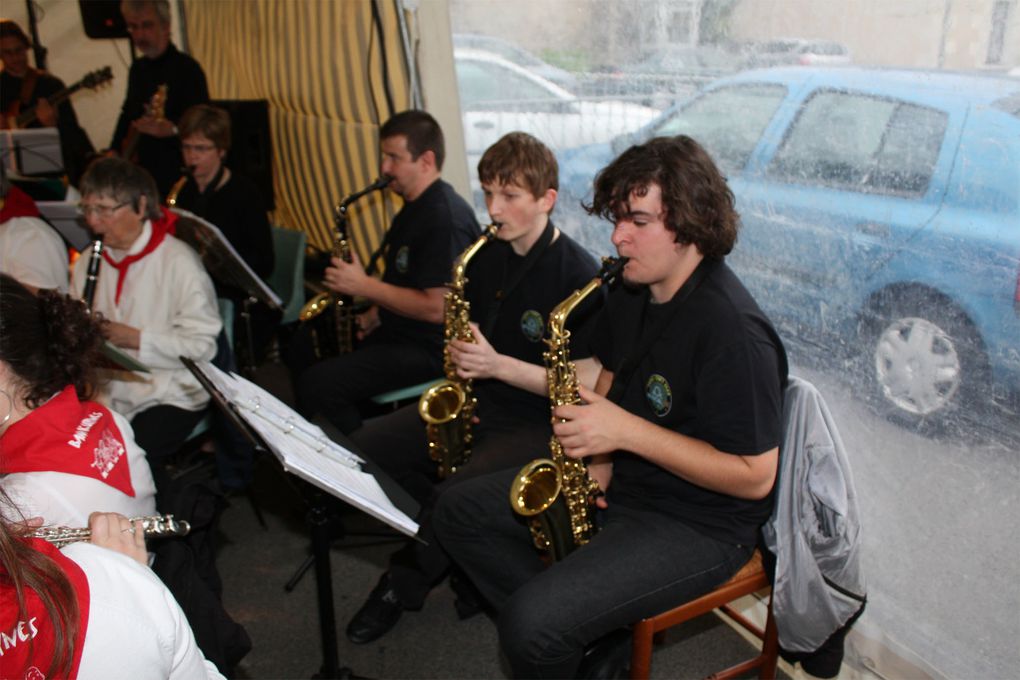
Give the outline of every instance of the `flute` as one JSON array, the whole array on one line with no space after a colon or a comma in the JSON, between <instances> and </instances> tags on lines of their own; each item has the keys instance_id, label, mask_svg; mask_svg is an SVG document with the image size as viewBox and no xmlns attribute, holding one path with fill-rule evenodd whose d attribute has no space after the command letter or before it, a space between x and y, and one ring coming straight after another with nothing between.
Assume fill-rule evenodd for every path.
<instances>
[{"instance_id":1,"label":"flute","mask_svg":"<svg viewBox=\"0 0 1020 680\"><path fill-rule=\"evenodd\" d=\"M172 514L131 518L132 525L139 525L146 538L154 537L185 536L190 532L190 525L187 521L174 519ZM42 527L29 533L28 537L44 539L59 548L71 543L90 540L91 530L87 528L75 528L59 527Z\"/></svg>"}]
</instances>

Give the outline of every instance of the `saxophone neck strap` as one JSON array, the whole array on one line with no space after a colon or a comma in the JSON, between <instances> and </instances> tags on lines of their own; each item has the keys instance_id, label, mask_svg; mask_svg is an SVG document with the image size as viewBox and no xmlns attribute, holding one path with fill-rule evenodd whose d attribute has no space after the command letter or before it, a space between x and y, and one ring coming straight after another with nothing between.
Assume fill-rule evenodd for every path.
<instances>
[{"instance_id":1,"label":"saxophone neck strap","mask_svg":"<svg viewBox=\"0 0 1020 680\"><path fill-rule=\"evenodd\" d=\"M550 219L546 225L540 237L528 252L508 282L507 277L507 258L512 256L512 249L508 249L507 257L503 261L503 269L502 284L496 293L493 302L490 306L484 322L481 326L482 335L488 338L493 331L503 301L508 298L527 274L551 243L555 234L555 227Z\"/></svg>"},{"instance_id":2,"label":"saxophone neck strap","mask_svg":"<svg viewBox=\"0 0 1020 680\"><path fill-rule=\"evenodd\" d=\"M625 355L614 374L613 383L606 398L619 405L629 383L641 359L647 355L653 345L660 337L687 300L709 273L710 268L709 259L703 259L670 301L665 304L669 307L659 317L654 325L646 328L645 322L648 307L651 303L647 289L644 299L644 308L642 312L642 322L638 324L635 336L634 349Z\"/></svg>"}]
</instances>

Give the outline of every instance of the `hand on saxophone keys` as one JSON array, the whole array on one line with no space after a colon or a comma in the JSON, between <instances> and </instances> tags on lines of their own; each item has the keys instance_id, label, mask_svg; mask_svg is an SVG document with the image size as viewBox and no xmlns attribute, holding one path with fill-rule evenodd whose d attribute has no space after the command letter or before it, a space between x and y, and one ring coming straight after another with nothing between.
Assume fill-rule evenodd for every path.
<instances>
[{"instance_id":1,"label":"hand on saxophone keys","mask_svg":"<svg viewBox=\"0 0 1020 680\"><path fill-rule=\"evenodd\" d=\"M630 450L634 447L628 445L627 437L634 430L633 415L606 398L580 384L577 390L583 403L559 405L553 411L553 430L563 449L565 455L574 459L581 459L590 456L610 453L618 449Z\"/></svg>"},{"instance_id":2,"label":"hand on saxophone keys","mask_svg":"<svg viewBox=\"0 0 1020 680\"><path fill-rule=\"evenodd\" d=\"M501 360L503 356L496 351L480 331L477 323L471 322L470 326L474 337L474 342L469 342L462 340L451 340L449 344L450 356L456 368L458 376L463 379L474 379L501 378Z\"/></svg>"},{"instance_id":3,"label":"hand on saxophone keys","mask_svg":"<svg viewBox=\"0 0 1020 680\"><path fill-rule=\"evenodd\" d=\"M367 284L371 277L366 272L358 257L357 253L351 250L351 262L347 262L338 257L332 257L330 266L325 269L323 284L331 291L340 294L352 296L363 296L367 291Z\"/></svg>"}]
</instances>

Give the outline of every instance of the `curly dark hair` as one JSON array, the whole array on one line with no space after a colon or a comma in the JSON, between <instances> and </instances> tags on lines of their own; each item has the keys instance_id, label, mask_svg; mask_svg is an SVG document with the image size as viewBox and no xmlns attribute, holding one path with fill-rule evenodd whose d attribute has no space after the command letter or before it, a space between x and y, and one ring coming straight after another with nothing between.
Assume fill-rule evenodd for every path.
<instances>
[{"instance_id":1,"label":"curly dark hair","mask_svg":"<svg viewBox=\"0 0 1020 680\"><path fill-rule=\"evenodd\" d=\"M0 274L0 359L9 366L21 384L21 396L29 407L35 408L68 385L73 385L80 399L88 399L95 384L94 368L97 363L102 342L101 320L92 316L82 302L51 290L40 290L36 297L9 275Z\"/></svg>"},{"instance_id":2,"label":"curly dark hair","mask_svg":"<svg viewBox=\"0 0 1020 680\"><path fill-rule=\"evenodd\" d=\"M739 227L739 216L734 207L734 196L709 154L692 138L681 135L676 137L658 137L628 149L595 176L593 203L584 206L588 213L614 222L624 213L632 195L644 196L651 185L658 185L661 190L667 228L675 233L677 243L696 246L702 255L710 259L720 259L731 251L736 241Z\"/></svg>"}]
</instances>

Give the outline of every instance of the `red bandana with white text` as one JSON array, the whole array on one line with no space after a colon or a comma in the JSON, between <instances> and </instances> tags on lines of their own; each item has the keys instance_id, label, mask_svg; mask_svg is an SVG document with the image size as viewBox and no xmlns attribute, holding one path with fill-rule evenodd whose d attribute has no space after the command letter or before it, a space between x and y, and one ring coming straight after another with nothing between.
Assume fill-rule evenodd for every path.
<instances>
[{"instance_id":1,"label":"red bandana with white text","mask_svg":"<svg viewBox=\"0 0 1020 680\"><path fill-rule=\"evenodd\" d=\"M105 261L117 270L118 274L115 298L115 304L119 304L119 302L129 266L153 252L162 242L167 234L175 234L178 216L160 205L162 217L156 220L151 220L151 232L149 240L140 252L125 257L119 261L114 261L111 257L108 249L104 249L102 254Z\"/></svg>"},{"instance_id":2,"label":"red bandana with white text","mask_svg":"<svg viewBox=\"0 0 1020 680\"><path fill-rule=\"evenodd\" d=\"M131 497L136 496L132 484L124 439L109 410L94 401L79 402L73 386L68 386L60 393L9 427L0 440L0 473L51 471L78 475L99 480Z\"/></svg>"},{"instance_id":3,"label":"red bandana with white text","mask_svg":"<svg viewBox=\"0 0 1020 680\"><path fill-rule=\"evenodd\" d=\"M0 572L0 677L21 680L45 680L55 649L55 638L53 626L41 601L34 590L26 589L25 594L26 613L23 618L19 616L16 594L10 580L5 573ZM84 573L79 566L49 543L40 539L24 539L36 550L45 554L53 560L69 580L77 598L79 614L77 634L75 638L74 651L70 672L65 677L69 680L77 678L88 620L90 600L88 583Z\"/></svg>"}]
</instances>

